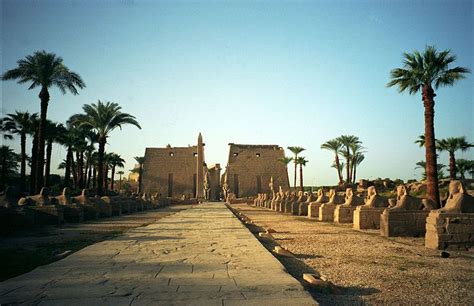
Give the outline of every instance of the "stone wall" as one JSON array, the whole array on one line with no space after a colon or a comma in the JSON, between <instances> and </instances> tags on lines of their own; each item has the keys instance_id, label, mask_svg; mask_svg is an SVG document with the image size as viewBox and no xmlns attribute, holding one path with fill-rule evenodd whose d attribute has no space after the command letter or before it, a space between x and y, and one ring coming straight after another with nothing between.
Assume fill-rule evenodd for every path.
<instances>
[{"instance_id":1,"label":"stone wall","mask_svg":"<svg viewBox=\"0 0 474 306\"><path fill-rule=\"evenodd\" d=\"M208 171L209 175L209 182L211 190L210 189L210 194L209 196L210 200L219 200L221 195L221 188L220 184L221 172L220 164L216 164L212 166L211 166Z\"/></svg>"},{"instance_id":2,"label":"stone wall","mask_svg":"<svg viewBox=\"0 0 474 306\"><path fill-rule=\"evenodd\" d=\"M381 235L387 237L424 237L426 230L426 219L430 211L424 211L402 210L392 211L387 209L380 215L380 225Z\"/></svg>"},{"instance_id":3,"label":"stone wall","mask_svg":"<svg viewBox=\"0 0 474 306\"><path fill-rule=\"evenodd\" d=\"M443 213L436 211L431 211L426 220L426 225L425 246L434 249L443 249L466 250L474 246L474 213Z\"/></svg>"},{"instance_id":4,"label":"stone wall","mask_svg":"<svg viewBox=\"0 0 474 306\"><path fill-rule=\"evenodd\" d=\"M192 146L188 147L146 148L145 155L145 160L143 168L143 177L142 182L143 192L150 194L158 193L162 197L175 197L179 198L183 195L189 198L196 196L197 164L197 146Z\"/></svg>"},{"instance_id":5,"label":"stone wall","mask_svg":"<svg viewBox=\"0 0 474 306\"><path fill-rule=\"evenodd\" d=\"M271 191L269 184L272 176L273 178L273 187L275 191L279 190L280 185L284 191L289 190L289 183L286 165L277 159L284 157L284 150L280 147L276 145L249 145L235 144L231 143L229 149L228 163L226 168L224 181L226 181L230 192L234 193L238 198L242 197L257 196L258 193L270 193Z\"/></svg>"}]
</instances>

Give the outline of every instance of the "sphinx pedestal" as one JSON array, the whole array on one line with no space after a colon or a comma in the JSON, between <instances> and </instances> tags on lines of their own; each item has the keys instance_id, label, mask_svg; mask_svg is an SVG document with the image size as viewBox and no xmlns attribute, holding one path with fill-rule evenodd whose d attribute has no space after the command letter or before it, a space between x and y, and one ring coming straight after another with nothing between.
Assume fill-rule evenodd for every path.
<instances>
[{"instance_id":1,"label":"sphinx pedestal","mask_svg":"<svg viewBox=\"0 0 474 306\"><path fill-rule=\"evenodd\" d=\"M327 204L322 204L319 209L319 215L318 217L319 221L329 222L333 222L334 220L334 213L336 206L336 204L329 204L325 203Z\"/></svg>"},{"instance_id":2,"label":"sphinx pedestal","mask_svg":"<svg viewBox=\"0 0 474 306\"><path fill-rule=\"evenodd\" d=\"M353 222L353 228L357 230L366 229L380 229L380 214L384 211L385 207L379 208L375 208L362 206L358 206L354 211Z\"/></svg>"},{"instance_id":3,"label":"sphinx pedestal","mask_svg":"<svg viewBox=\"0 0 474 306\"><path fill-rule=\"evenodd\" d=\"M355 209L359 206L347 206L337 205L334 211L334 222L337 223L352 223L353 221L353 217Z\"/></svg>"},{"instance_id":4,"label":"sphinx pedestal","mask_svg":"<svg viewBox=\"0 0 474 306\"><path fill-rule=\"evenodd\" d=\"M84 219L87 220L95 220L99 218L99 211L94 207L90 205L80 205L79 203L79 206L83 209L84 213Z\"/></svg>"},{"instance_id":5,"label":"sphinx pedestal","mask_svg":"<svg viewBox=\"0 0 474 306\"><path fill-rule=\"evenodd\" d=\"M426 220L426 224L425 247L435 249L462 250L467 250L474 246L474 213L444 213L436 211L431 211Z\"/></svg>"},{"instance_id":6,"label":"sphinx pedestal","mask_svg":"<svg viewBox=\"0 0 474 306\"><path fill-rule=\"evenodd\" d=\"M310 218L314 218L318 219L319 217L319 209L323 203L310 203L308 206L308 217Z\"/></svg>"},{"instance_id":7,"label":"sphinx pedestal","mask_svg":"<svg viewBox=\"0 0 474 306\"><path fill-rule=\"evenodd\" d=\"M307 216L308 214L308 203L304 202L303 202L299 204L298 211L298 215L301 216Z\"/></svg>"},{"instance_id":8,"label":"sphinx pedestal","mask_svg":"<svg viewBox=\"0 0 474 306\"><path fill-rule=\"evenodd\" d=\"M64 214L64 218L67 222L72 223L76 223L83 222L84 220L84 210L81 206L71 205L63 205Z\"/></svg>"},{"instance_id":9,"label":"sphinx pedestal","mask_svg":"<svg viewBox=\"0 0 474 306\"><path fill-rule=\"evenodd\" d=\"M31 206L25 207L25 211L27 215L32 215L32 218L35 225L58 225L64 223L64 212L63 207L59 207L54 205L47 205L43 206Z\"/></svg>"},{"instance_id":10,"label":"sphinx pedestal","mask_svg":"<svg viewBox=\"0 0 474 306\"><path fill-rule=\"evenodd\" d=\"M425 235L426 229L426 219L430 211L404 210L397 210L395 211L387 209L380 215L380 225L381 235L387 237L421 237Z\"/></svg>"}]
</instances>

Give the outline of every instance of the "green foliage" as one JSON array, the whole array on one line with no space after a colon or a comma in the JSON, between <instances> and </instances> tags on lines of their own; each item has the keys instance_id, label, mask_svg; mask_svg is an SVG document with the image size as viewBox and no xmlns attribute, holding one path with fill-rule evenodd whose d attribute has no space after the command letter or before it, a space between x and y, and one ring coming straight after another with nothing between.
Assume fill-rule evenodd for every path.
<instances>
[{"instance_id":1,"label":"green foliage","mask_svg":"<svg viewBox=\"0 0 474 306\"><path fill-rule=\"evenodd\" d=\"M13 151L12 149L4 145L0 147L0 188L3 189L5 185L12 181L18 174L17 170L18 170L20 160L20 156Z\"/></svg>"}]
</instances>

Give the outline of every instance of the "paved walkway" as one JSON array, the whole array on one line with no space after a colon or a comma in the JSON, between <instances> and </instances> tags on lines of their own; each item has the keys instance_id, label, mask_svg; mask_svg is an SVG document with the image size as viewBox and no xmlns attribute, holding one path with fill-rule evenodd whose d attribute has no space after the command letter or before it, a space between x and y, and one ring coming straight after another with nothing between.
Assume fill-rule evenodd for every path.
<instances>
[{"instance_id":1,"label":"paved walkway","mask_svg":"<svg viewBox=\"0 0 474 306\"><path fill-rule=\"evenodd\" d=\"M46 266L40 267L26 274L0 283L0 304L9 303L20 303L46 305L210 305L310 305L317 304L297 281L284 271L283 267L258 241L222 203L206 203L161 219L156 223L129 231L123 236L92 245L64 259Z\"/></svg>"}]
</instances>

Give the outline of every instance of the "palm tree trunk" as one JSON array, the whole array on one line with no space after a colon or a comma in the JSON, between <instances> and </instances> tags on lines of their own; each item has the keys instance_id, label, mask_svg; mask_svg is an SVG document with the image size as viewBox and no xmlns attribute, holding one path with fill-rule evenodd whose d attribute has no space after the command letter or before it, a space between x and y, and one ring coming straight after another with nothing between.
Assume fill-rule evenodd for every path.
<instances>
[{"instance_id":1,"label":"palm tree trunk","mask_svg":"<svg viewBox=\"0 0 474 306\"><path fill-rule=\"evenodd\" d=\"M138 188L138 193L141 194L142 192L142 176L143 164L139 164L139 171Z\"/></svg>"},{"instance_id":2,"label":"palm tree trunk","mask_svg":"<svg viewBox=\"0 0 474 306\"><path fill-rule=\"evenodd\" d=\"M294 168L294 191L296 191L297 175L297 165L296 158L297 160L297 156L295 153Z\"/></svg>"},{"instance_id":3,"label":"palm tree trunk","mask_svg":"<svg viewBox=\"0 0 474 306\"><path fill-rule=\"evenodd\" d=\"M108 189L108 182L107 184L108 178L108 163L104 163L104 168L103 183L104 191L107 191Z\"/></svg>"},{"instance_id":4,"label":"palm tree trunk","mask_svg":"<svg viewBox=\"0 0 474 306\"><path fill-rule=\"evenodd\" d=\"M76 188L77 188L77 179L76 162L74 160L74 155L75 154L71 153L71 165L70 163L71 170L73 181L73 187Z\"/></svg>"},{"instance_id":5,"label":"palm tree trunk","mask_svg":"<svg viewBox=\"0 0 474 306\"><path fill-rule=\"evenodd\" d=\"M455 180L456 178L456 169L455 156L454 152L449 152L449 160L450 176L450 180Z\"/></svg>"},{"instance_id":6,"label":"palm tree trunk","mask_svg":"<svg viewBox=\"0 0 474 306\"><path fill-rule=\"evenodd\" d=\"M350 155L349 148L347 148L346 166L346 182L349 183L350 183L350 179L349 181L350 175L350 169L349 171L351 163L350 162Z\"/></svg>"},{"instance_id":7,"label":"palm tree trunk","mask_svg":"<svg viewBox=\"0 0 474 306\"><path fill-rule=\"evenodd\" d=\"M356 164L354 164L353 169L353 184L357 183L356 182Z\"/></svg>"},{"instance_id":8,"label":"palm tree trunk","mask_svg":"<svg viewBox=\"0 0 474 306\"><path fill-rule=\"evenodd\" d=\"M343 182L342 173L341 173L339 157L337 153L335 155L335 162L337 169L339 181L339 185L341 185Z\"/></svg>"},{"instance_id":9,"label":"palm tree trunk","mask_svg":"<svg viewBox=\"0 0 474 306\"><path fill-rule=\"evenodd\" d=\"M98 186L97 173L97 166L93 166L93 172L92 176L93 188L95 188L97 191Z\"/></svg>"},{"instance_id":10,"label":"palm tree trunk","mask_svg":"<svg viewBox=\"0 0 474 306\"><path fill-rule=\"evenodd\" d=\"M40 118L38 132L38 151L36 168L35 189L36 192L39 192L44 182L43 176L44 172L45 142L45 128L46 124L48 103L50 98L49 93L47 88L43 86L40 92L39 97L41 101L41 105Z\"/></svg>"},{"instance_id":11,"label":"palm tree trunk","mask_svg":"<svg viewBox=\"0 0 474 306\"><path fill-rule=\"evenodd\" d=\"M116 165L112 166L111 173L111 188L110 186L111 191L114 191L114 180L115 170L115 166Z\"/></svg>"},{"instance_id":12,"label":"palm tree trunk","mask_svg":"<svg viewBox=\"0 0 474 306\"><path fill-rule=\"evenodd\" d=\"M37 133L35 133L33 137L32 149L31 156L31 160L30 181L30 195L36 194L35 193L36 174L37 168L37 164L38 144L38 140Z\"/></svg>"},{"instance_id":13,"label":"palm tree trunk","mask_svg":"<svg viewBox=\"0 0 474 306\"><path fill-rule=\"evenodd\" d=\"M98 159L97 188L97 194L101 196L103 195L103 180L104 156L106 140L106 138L100 135L99 140Z\"/></svg>"},{"instance_id":14,"label":"palm tree trunk","mask_svg":"<svg viewBox=\"0 0 474 306\"><path fill-rule=\"evenodd\" d=\"M72 149L69 145L67 152L65 170L64 187L71 187L71 165L72 154Z\"/></svg>"},{"instance_id":15,"label":"palm tree trunk","mask_svg":"<svg viewBox=\"0 0 474 306\"><path fill-rule=\"evenodd\" d=\"M119 192L122 188L122 174L120 174L119 177Z\"/></svg>"},{"instance_id":16,"label":"palm tree trunk","mask_svg":"<svg viewBox=\"0 0 474 306\"><path fill-rule=\"evenodd\" d=\"M430 85L424 85L422 89L422 98L425 110L424 112L425 122L425 145L427 185L427 197L435 202L436 208L440 206L437 166L435 141L434 124L434 104L435 106L434 98L436 95Z\"/></svg>"},{"instance_id":17,"label":"palm tree trunk","mask_svg":"<svg viewBox=\"0 0 474 306\"><path fill-rule=\"evenodd\" d=\"M45 171L44 178L44 185L45 187L49 187L50 166L51 164L52 146L53 142L52 140L47 140L46 157Z\"/></svg>"},{"instance_id":18,"label":"palm tree trunk","mask_svg":"<svg viewBox=\"0 0 474 306\"><path fill-rule=\"evenodd\" d=\"M300 165L300 191L304 192L303 191L303 168L301 163Z\"/></svg>"},{"instance_id":19,"label":"palm tree trunk","mask_svg":"<svg viewBox=\"0 0 474 306\"><path fill-rule=\"evenodd\" d=\"M25 191L26 179L26 135L25 133L21 133L20 139L21 145L21 156L20 175L20 191L21 193Z\"/></svg>"}]
</instances>

